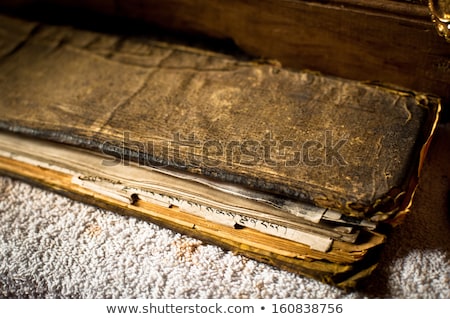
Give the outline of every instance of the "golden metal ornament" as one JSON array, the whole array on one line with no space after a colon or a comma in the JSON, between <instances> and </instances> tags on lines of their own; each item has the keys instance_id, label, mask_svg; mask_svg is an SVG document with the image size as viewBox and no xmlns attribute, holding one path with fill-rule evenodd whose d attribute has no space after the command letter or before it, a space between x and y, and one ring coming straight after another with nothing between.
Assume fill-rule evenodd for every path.
<instances>
[{"instance_id":1,"label":"golden metal ornament","mask_svg":"<svg viewBox=\"0 0 450 319\"><path fill-rule=\"evenodd\" d=\"M450 0L429 0L429 8L431 12L432 19L436 27L438 33L442 36L450 43Z\"/></svg>"}]
</instances>

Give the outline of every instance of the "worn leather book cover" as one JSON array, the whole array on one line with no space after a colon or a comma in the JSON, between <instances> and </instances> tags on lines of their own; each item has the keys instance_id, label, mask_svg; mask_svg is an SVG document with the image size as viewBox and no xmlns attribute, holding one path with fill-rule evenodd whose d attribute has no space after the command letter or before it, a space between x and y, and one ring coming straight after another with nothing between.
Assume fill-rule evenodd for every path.
<instances>
[{"instance_id":1,"label":"worn leather book cover","mask_svg":"<svg viewBox=\"0 0 450 319\"><path fill-rule=\"evenodd\" d=\"M287 69L274 62L248 59L151 37L118 34L2 16L0 20L0 130L0 171L42 185L77 199L122 213L135 215L268 263L345 288L353 287L375 268L379 251L385 240L384 225L397 225L409 210L417 184L421 166L438 119L440 100L436 96L369 82L358 82L312 72Z\"/></svg>"},{"instance_id":2,"label":"worn leather book cover","mask_svg":"<svg viewBox=\"0 0 450 319\"><path fill-rule=\"evenodd\" d=\"M180 0L161 1L155 0L20 0L0 0L0 6L20 12L26 11L47 13L57 9L66 8L78 20L77 16L83 16L83 21L89 11L109 16L128 19L158 26L184 34L198 34L231 42L248 54L256 58L275 59L285 67L316 70L326 74L360 81L375 80L385 83L393 83L416 91L433 93L442 97L443 118L449 119L450 91L448 87L450 76L448 59L450 48L445 38L449 39L449 0L291 0L287 1L269 0L230 0L226 1L214 0L202 1ZM117 23L123 29L129 23L125 21Z\"/></svg>"}]
</instances>

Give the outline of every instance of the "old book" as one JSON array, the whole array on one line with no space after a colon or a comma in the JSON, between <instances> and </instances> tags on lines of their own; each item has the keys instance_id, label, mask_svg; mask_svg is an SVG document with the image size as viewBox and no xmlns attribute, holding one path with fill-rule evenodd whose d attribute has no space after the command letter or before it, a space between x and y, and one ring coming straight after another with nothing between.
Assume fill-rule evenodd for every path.
<instances>
[{"instance_id":1,"label":"old book","mask_svg":"<svg viewBox=\"0 0 450 319\"><path fill-rule=\"evenodd\" d=\"M0 90L0 169L3 173L44 186L76 199L121 213L135 215L267 263L345 288L351 288L373 271L386 237L385 228L399 223L410 208L424 157L438 120L441 99L434 95L399 89L389 85L336 78L309 71L290 70L279 65L166 41L147 35L136 36L80 29L67 25L48 24L3 16L0 20L1 39Z\"/></svg>"}]
</instances>

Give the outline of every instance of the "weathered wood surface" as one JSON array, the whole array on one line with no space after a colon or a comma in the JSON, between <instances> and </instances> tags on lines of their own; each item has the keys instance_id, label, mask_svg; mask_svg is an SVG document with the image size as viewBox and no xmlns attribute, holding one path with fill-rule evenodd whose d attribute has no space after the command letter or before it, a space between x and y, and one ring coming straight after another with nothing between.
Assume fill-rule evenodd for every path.
<instances>
[{"instance_id":1,"label":"weathered wood surface","mask_svg":"<svg viewBox=\"0 0 450 319\"><path fill-rule=\"evenodd\" d=\"M405 196L398 196L410 190L409 177L417 174L420 148L430 133L429 121L434 119L438 101L434 97L305 72L292 71L272 65L239 60L230 56L137 37L128 37L1 17L0 22L0 129L20 132L133 159L144 164L161 165L191 172L327 207L333 207L352 215L382 218L388 213L395 213Z\"/></svg>"},{"instance_id":2,"label":"weathered wood surface","mask_svg":"<svg viewBox=\"0 0 450 319\"><path fill-rule=\"evenodd\" d=\"M199 33L218 38L231 39L243 50L253 56L278 60L283 66L298 69L309 69L346 78L365 81L373 80L396 84L409 89L433 93L442 97L445 105L450 104L450 44L437 34L425 1L359 0L333 0L329 1L305 0L262 1L256 0L205 1L175 0L164 1L148 0L119 1L113 0L79 1L67 0L59 1L25 0L20 2L4 0L3 4L29 4L56 3L90 10L110 15L127 17L135 20L148 22L170 29L186 32Z\"/></svg>"}]
</instances>

